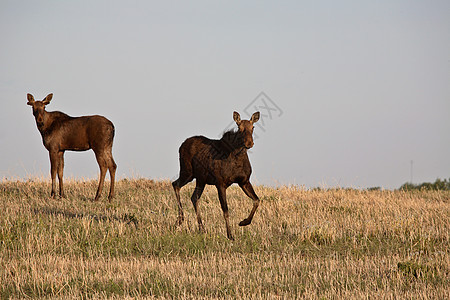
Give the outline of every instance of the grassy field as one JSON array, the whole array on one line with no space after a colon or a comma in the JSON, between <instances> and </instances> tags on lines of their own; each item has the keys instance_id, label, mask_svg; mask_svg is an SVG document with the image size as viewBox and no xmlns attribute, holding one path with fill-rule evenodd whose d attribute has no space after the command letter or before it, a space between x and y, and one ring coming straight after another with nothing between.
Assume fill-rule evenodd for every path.
<instances>
[{"instance_id":1,"label":"grassy field","mask_svg":"<svg viewBox=\"0 0 450 300\"><path fill-rule=\"evenodd\" d=\"M97 181L66 181L66 199L50 199L50 182L45 180L11 181L3 180L0 184L0 298L165 298L188 299L216 298L251 299L286 299L299 298L328 299L355 298L450 299L450 293L450 192L429 191L417 192L344 190L308 190L296 187L254 187L262 202L251 225L246 227L236 226L247 215L253 204L238 187L229 187L227 195L235 242L226 238L225 226L215 188L207 187L201 199L200 206L207 233L198 234L196 220L190 200L194 185L187 185L181 192L186 222L180 227L175 226L177 214L175 198L170 183L139 179L118 181L116 198L110 203L106 200L106 187L100 202L93 202Z\"/></svg>"}]
</instances>

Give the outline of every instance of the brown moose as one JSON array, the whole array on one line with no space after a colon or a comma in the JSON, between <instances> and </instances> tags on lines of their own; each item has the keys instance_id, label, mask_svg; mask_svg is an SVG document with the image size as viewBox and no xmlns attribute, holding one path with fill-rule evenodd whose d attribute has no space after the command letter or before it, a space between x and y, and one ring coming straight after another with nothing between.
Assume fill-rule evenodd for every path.
<instances>
[{"instance_id":1,"label":"brown moose","mask_svg":"<svg viewBox=\"0 0 450 300\"><path fill-rule=\"evenodd\" d=\"M115 129L113 123L104 117L98 115L90 116L72 117L59 111L49 112L45 111L45 106L49 104L54 94L50 94L41 101L36 101L31 94L27 94L28 104L32 107L38 130L41 134L44 146L49 152L51 168L52 187L51 196L55 198L56 190L56 174L58 175L59 183L59 196L64 197L63 181L64 153L66 150L79 151L93 150L100 168L100 177L97 191L94 201L98 200L102 192L105 176L108 169L109 171L111 180L109 196L109 202L114 196L114 192L115 174L117 166L112 155L112 148Z\"/></svg>"},{"instance_id":2,"label":"brown moose","mask_svg":"<svg viewBox=\"0 0 450 300\"><path fill-rule=\"evenodd\" d=\"M182 143L179 149L180 171L179 178L172 183L177 198L179 211L177 222L180 226L184 220L182 205L180 199L180 189L195 178L196 180L196 186L191 198L197 217L200 232L205 231L198 207L198 201L203 191L206 184L215 185L218 191L219 198L225 221L228 239L234 240L230 229L228 209L226 198L226 190L232 183L238 183L246 195L253 200L253 207L248 217L239 223L240 226L245 226L250 224L260 201L253 188L249 180L252 171L247 152L254 144L252 135L254 127L253 124L259 120L260 116L260 112L255 112L252 116L250 120L241 120L239 113L233 112L233 118L239 129L225 132L220 140L215 140L209 139L203 136L197 136L191 137Z\"/></svg>"}]
</instances>

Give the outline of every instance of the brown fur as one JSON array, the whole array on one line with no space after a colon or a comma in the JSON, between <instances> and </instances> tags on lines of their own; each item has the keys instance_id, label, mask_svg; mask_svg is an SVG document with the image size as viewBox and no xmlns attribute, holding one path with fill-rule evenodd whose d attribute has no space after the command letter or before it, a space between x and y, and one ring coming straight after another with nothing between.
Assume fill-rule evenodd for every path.
<instances>
[{"instance_id":1,"label":"brown fur","mask_svg":"<svg viewBox=\"0 0 450 300\"><path fill-rule=\"evenodd\" d=\"M203 191L206 184L215 185L218 191L219 198L226 225L227 235L229 239L233 239L229 223L228 208L226 198L226 190L232 183L238 183L246 195L253 200L253 207L248 217L239 223L240 226L245 226L250 224L260 201L253 188L249 180L252 171L247 152L253 145L253 123L257 122L259 118L259 112L253 113L251 120L241 120L238 113L234 112L233 117L238 127L237 131L227 131L220 140L212 140L202 136L196 136L189 138L181 145L179 150L180 168L180 175L178 179L172 183L178 203L179 213L177 223L181 224L184 219L182 207L180 199L180 189L186 184L196 178L196 186L191 199L196 213L200 231L204 232L204 228L198 208L198 201Z\"/></svg>"},{"instance_id":2,"label":"brown fur","mask_svg":"<svg viewBox=\"0 0 450 300\"><path fill-rule=\"evenodd\" d=\"M95 202L99 199L102 190L107 169L109 169L111 180L109 198L110 202L114 195L115 173L117 166L114 161L112 154L112 148L114 135L115 131L113 123L104 117L96 115L92 116L72 117L64 113L58 111L52 112L47 112L44 107L49 104L54 94L49 94L46 98L41 101L35 101L31 94L27 94L28 101L28 105L32 106L34 115L38 129L41 134L44 146L49 152L51 167L52 189L51 196L55 198L56 190L56 175L58 175L59 183L59 195L64 198L63 181L64 155L65 150L80 151L93 150L100 168L100 175L99 184L95 198Z\"/></svg>"}]
</instances>

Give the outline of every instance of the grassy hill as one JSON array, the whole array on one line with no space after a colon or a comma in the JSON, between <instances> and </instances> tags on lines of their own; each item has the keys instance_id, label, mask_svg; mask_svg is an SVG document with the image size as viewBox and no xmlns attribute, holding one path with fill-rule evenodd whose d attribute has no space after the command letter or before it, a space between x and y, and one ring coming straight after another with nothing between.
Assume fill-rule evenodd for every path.
<instances>
[{"instance_id":1,"label":"grassy hill","mask_svg":"<svg viewBox=\"0 0 450 300\"><path fill-rule=\"evenodd\" d=\"M228 202L235 241L226 239L225 226L215 187L207 187L201 199L200 206L207 233L199 235L190 197L195 185L187 185L181 193L185 211L185 224L176 228L177 206L170 182L156 182L151 180L135 179L118 181L116 198L110 203L106 200L106 187L100 202L93 202L97 181L65 181L66 199L50 199L50 182L45 180L5 181L0 183L0 298L104 298L143 297L192 299L211 298L341 298L427 298L444 299L450 296L450 253L449 240L450 218L450 191L410 191L310 190L287 186L276 188L258 186L254 189L262 200L252 224L246 227L236 226L247 215L253 204L237 186L227 189Z\"/></svg>"}]
</instances>

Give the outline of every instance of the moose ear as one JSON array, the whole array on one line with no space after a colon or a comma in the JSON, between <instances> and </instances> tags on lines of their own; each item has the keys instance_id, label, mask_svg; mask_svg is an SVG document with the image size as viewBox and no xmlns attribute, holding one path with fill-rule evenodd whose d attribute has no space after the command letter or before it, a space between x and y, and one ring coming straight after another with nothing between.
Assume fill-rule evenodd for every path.
<instances>
[{"instance_id":1,"label":"moose ear","mask_svg":"<svg viewBox=\"0 0 450 300\"><path fill-rule=\"evenodd\" d=\"M233 113L233 117L234 121L238 124L236 125L239 125L241 121L240 114L238 112L234 111Z\"/></svg>"},{"instance_id":2,"label":"moose ear","mask_svg":"<svg viewBox=\"0 0 450 300\"><path fill-rule=\"evenodd\" d=\"M42 101L44 105L48 105L50 102L53 96L52 92L51 94L50 94Z\"/></svg>"},{"instance_id":3,"label":"moose ear","mask_svg":"<svg viewBox=\"0 0 450 300\"><path fill-rule=\"evenodd\" d=\"M27 99L28 99L27 105L33 105L33 104L35 101L33 95L32 95L28 93L27 95Z\"/></svg>"},{"instance_id":4,"label":"moose ear","mask_svg":"<svg viewBox=\"0 0 450 300\"><path fill-rule=\"evenodd\" d=\"M252 116L250 120L252 123L256 123L260 118L260 112L255 112Z\"/></svg>"}]
</instances>

